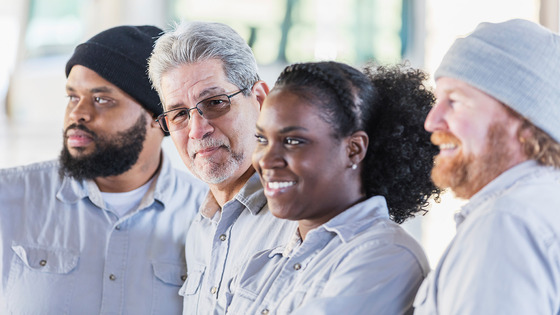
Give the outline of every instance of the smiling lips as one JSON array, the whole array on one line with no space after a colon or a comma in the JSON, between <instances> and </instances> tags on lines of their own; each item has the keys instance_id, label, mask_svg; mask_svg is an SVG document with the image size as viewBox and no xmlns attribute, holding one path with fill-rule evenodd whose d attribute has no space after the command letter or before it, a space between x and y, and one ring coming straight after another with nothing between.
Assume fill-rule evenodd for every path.
<instances>
[{"instance_id":1,"label":"smiling lips","mask_svg":"<svg viewBox=\"0 0 560 315\"><path fill-rule=\"evenodd\" d=\"M445 151L450 152L458 148L460 144L460 141L453 135L447 132L435 131L431 136L431 141L433 144L438 146L440 150L440 154Z\"/></svg>"},{"instance_id":2,"label":"smiling lips","mask_svg":"<svg viewBox=\"0 0 560 315\"><path fill-rule=\"evenodd\" d=\"M442 143L444 144L440 144L439 147L440 150L452 150L458 147L457 146L457 145L453 143Z\"/></svg>"},{"instance_id":3,"label":"smiling lips","mask_svg":"<svg viewBox=\"0 0 560 315\"><path fill-rule=\"evenodd\" d=\"M265 191L265 195L269 197L274 197L286 192L287 189L295 185L297 181L266 181Z\"/></svg>"},{"instance_id":4,"label":"smiling lips","mask_svg":"<svg viewBox=\"0 0 560 315\"><path fill-rule=\"evenodd\" d=\"M219 146L215 147L209 147L195 152L193 156L194 157L200 156L201 157L206 157L211 155L217 150L221 147Z\"/></svg>"},{"instance_id":5,"label":"smiling lips","mask_svg":"<svg viewBox=\"0 0 560 315\"><path fill-rule=\"evenodd\" d=\"M295 185L296 182L294 181L285 181L283 182L267 182L267 188L272 189L280 189L288 187Z\"/></svg>"}]
</instances>

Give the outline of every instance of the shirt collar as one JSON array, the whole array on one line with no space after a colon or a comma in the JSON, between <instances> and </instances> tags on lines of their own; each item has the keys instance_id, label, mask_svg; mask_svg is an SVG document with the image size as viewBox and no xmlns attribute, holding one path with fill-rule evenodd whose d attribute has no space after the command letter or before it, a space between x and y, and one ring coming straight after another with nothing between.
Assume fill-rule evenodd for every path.
<instances>
[{"instance_id":1,"label":"shirt collar","mask_svg":"<svg viewBox=\"0 0 560 315\"><path fill-rule=\"evenodd\" d=\"M529 177L542 176L542 172L549 168L541 166L534 160L528 160L512 167L501 174L485 186L479 191L471 197L467 204L462 207L460 211L455 214L456 227L458 227L466 218L469 215L483 203L490 199L494 199L498 196L521 180Z\"/></svg>"},{"instance_id":2,"label":"shirt collar","mask_svg":"<svg viewBox=\"0 0 560 315\"><path fill-rule=\"evenodd\" d=\"M374 221L381 219L389 219L389 214L385 198L382 196L374 196L353 206L344 211L326 223L315 229L308 232L306 240L311 237L316 237L324 239L324 235L318 234L326 231L338 235L342 241L346 243L350 241L357 235L363 231L371 227ZM284 257L290 257L299 246L303 243L298 229L297 228L289 243L285 246L281 246L274 249L269 253L269 258L280 254Z\"/></svg>"},{"instance_id":3,"label":"shirt collar","mask_svg":"<svg viewBox=\"0 0 560 315\"><path fill-rule=\"evenodd\" d=\"M374 196L353 206L344 211L320 227L330 232L334 232L341 238L343 242L349 242L354 237L371 226L373 222L379 219L389 219L389 215L386 201L383 196Z\"/></svg>"},{"instance_id":4,"label":"shirt collar","mask_svg":"<svg viewBox=\"0 0 560 315\"><path fill-rule=\"evenodd\" d=\"M226 205L231 202L235 202L236 201L240 203L253 215L257 215L263 208L267 202L261 182L258 174L255 172L241 189L234 197L234 198L226 203ZM209 191L200 209L200 213L205 217L209 219L213 218L216 213L220 208L211 191Z\"/></svg>"},{"instance_id":5,"label":"shirt collar","mask_svg":"<svg viewBox=\"0 0 560 315\"><path fill-rule=\"evenodd\" d=\"M93 204L102 209L106 209L99 188L93 180L76 180L71 177L65 176L57 193L57 197L61 202L70 203L75 203L84 198L88 197ZM160 169L154 176L156 177L148 191L143 198L138 209L142 209L151 205L154 201L158 201L163 205L173 197L173 184L176 176L172 168L170 160L162 151L162 160Z\"/></svg>"}]
</instances>

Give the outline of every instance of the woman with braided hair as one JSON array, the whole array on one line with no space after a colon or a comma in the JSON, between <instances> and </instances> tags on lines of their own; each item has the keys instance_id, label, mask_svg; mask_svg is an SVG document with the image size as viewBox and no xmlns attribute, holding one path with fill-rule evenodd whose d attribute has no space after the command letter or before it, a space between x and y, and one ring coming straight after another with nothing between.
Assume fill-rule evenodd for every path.
<instances>
[{"instance_id":1,"label":"woman with braided hair","mask_svg":"<svg viewBox=\"0 0 560 315\"><path fill-rule=\"evenodd\" d=\"M256 254L230 283L228 297L228 314L405 314L412 311L412 303L417 290L429 270L428 262L420 245L397 224L417 213L426 212L429 198L440 194L430 180L430 172L437 149L429 142L429 134L423 130L423 122L435 98L424 84L426 76L423 72L403 66L366 68L363 73L347 65L335 62L293 64L283 71L264 103L257 124L257 148L253 155L253 165L261 177L270 210L276 217L298 221L298 231L288 245Z\"/></svg>"}]
</instances>

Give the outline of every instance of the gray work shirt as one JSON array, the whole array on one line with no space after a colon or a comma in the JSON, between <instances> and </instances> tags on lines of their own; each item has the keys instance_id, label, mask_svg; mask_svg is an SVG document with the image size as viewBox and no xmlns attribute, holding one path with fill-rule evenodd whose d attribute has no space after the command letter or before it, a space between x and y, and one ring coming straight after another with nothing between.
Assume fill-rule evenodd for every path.
<instances>
[{"instance_id":1,"label":"gray work shirt","mask_svg":"<svg viewBox=\"0 0 560 315\"><path fill-rule=\"evenodd\" d=\"M186 255L188 270L188 278L179 292L184 296L184 305L183 314L187 315L200 314L223 314L226 304L226 289L230 280L236 275L250 257L259 251L287 243L297 227L297 222L279 219L270 214L258 174L255 173L235 197L224 205L221 210L210 191L192 224L187 236Z\"/></svg>"},{"instance_id":2,"label":"gray work shirt","mask_svg":"<svg viewBox=\"0 0 560 315\"><path fill-rule=\"evenodd\" d=\"M59 162L53 161L0 170L0 268L2 275L0 286L0 314L181 314L182 300L178 293L186 274L184 247L187 229L207 191L207 185L187 174L173 169L168 159L164 157L159 173L137 208L122 217L107 208L95 183L89 180L83 181L59 177Z\"/></svg>"},{"instance_id":3,"label":"gray work shirt","mask_svg":"<svg viewBox=\"0 0 560 315\"><path fill-rule=\"evenodd\" d=\"M287 246L265 251L253 257L246 267L232 283L229 301L228 314L376 314L411 314L413 300L418 288L429 271L428 261L420 245L398 225L389 219L385 197L375 196L348 209L321 226L308 232L303 243L298 233L294 234L292 242Z\"/></svg>"},{"instance_id":4,"label":"gray work shirt","mask_svg":"<svg viewBox=\"0 0 560 315\"><path fill-rule=\"evenodd\" d=\"M552 168L540 166L534 161L526 161L504 172L472 197L456 216L457 233L441 259L437 267L428 277L422 285L415 300L415 314L560 314L560 171Z\"/></svg>"}]
</instances>

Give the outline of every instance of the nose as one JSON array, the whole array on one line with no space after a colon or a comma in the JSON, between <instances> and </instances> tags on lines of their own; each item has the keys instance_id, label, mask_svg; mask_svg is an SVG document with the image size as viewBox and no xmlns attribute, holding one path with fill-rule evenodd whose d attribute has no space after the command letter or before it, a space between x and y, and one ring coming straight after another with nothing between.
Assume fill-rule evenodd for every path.
<instances>
[{"instance_id":1,"label":"nose","mask_svg":"<svg viewBox=\"0 0 560 315\"><path fill-rule=\"evenodd\" d=\"M254 152L253 157L253 161L257 163L257 165L254 165L256 169L258 167L264 170L267 169L277 169L282 168L287 166L287 163L284 157L282 147L273 143L266 145L258 145Z\"/></svg>"},{"instance_id":2,"label":"nose","mask_svg":"<svg viewBox=\"0 0 560 315\"><path fill-rule=\"evenodd\" d=\"M208 120L203 117L198 110L193 110L190 112L189 125L189 139L202 139L208 134L212 133L214 131L214 127L210 124Z\"/></svg>"},{"instance_id":3,"label":"nose","mask_svg":"<svg viewBox=\"0 0 560 315\"><path fill-rule=\"evenodd\" d=\"M91 121L93 114L93 104L86 98L81 98L74 106L68 105L67 109L67 113L70 120L74 122L82 122L82 123Z\"/></svg>"},{"instance_id":4,"label":"nose","mask_svg":"<svg viewBox=\"0 0 560 315\"><path fill-rule=\"evenodd\" d=\"M424 126L425 130L429 132L447 130L447 124L444 118L445 113L447 110L446 104L442 101L436 99L436 102L428 114L425 121Z\"/></svg>"}]
</instances>

